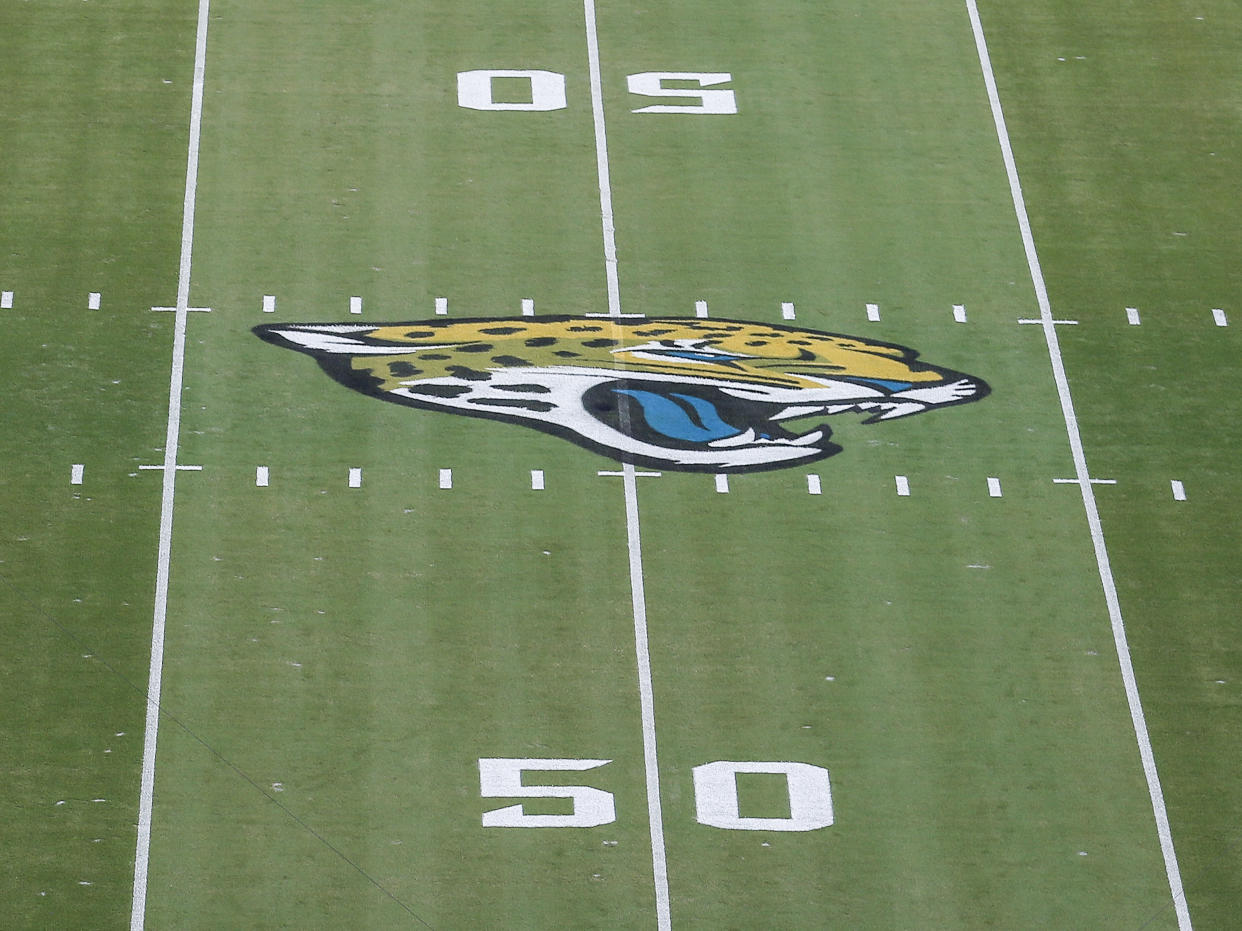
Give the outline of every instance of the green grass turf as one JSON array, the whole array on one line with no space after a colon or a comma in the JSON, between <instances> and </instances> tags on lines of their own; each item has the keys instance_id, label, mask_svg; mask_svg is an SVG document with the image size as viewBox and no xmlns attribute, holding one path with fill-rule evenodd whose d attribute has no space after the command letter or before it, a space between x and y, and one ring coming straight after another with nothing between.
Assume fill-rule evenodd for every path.
<instances>
[{"instance_id":1,"label":"green grass turf","mask_svg":"<svg viewBox=\"0 0 1242 931\"><path fill-rule=\"evenodd\" d=\"M205 466L179 480L161 742L152 850L149 926L450 927L642 926L654 923L622 491L606 460L533 430L385 405L335 385L310 362L253 338L256 322L349 320L348 296L363 295L366 321L420 319L445 295L453 315L514 314L526 296L544 313L606 310L581 6L215 2L211 29L192 303L214 308L190 320L181 461ZM1014 321L1036 312L964 7L789 3L600 9L600 38L625 311L689 315L706 298L715 316L778 321L780 300L796 301L801 325L897 341L994 386L984 402L889 424L834 423L843 454L807 469L733 478L727 497L704 475L639 481L673 920L678 927L1172 927L1168 890L1078 492L1049 482L1073 472L1042 336ZM7 814L5 892L14 926L113 926L128 910L157 517L159 476L128 474L162 455L171 319L145 311L174 293L194 12L134 3L119 7L48 5L13 14L19 55L2 60L11 164L0 176L0 287L18 292L0 349L20 388L7 402L3 511L5 654ZM1194 917L1202 928L1228 925L1239 890L1237 544L1236 395L1227 387L1236 332L1210 323L1239 285L1230 212L1239 15L1221 2L1193 14L1172 2L1096 10L1048 2L982 10L1056 312L1083 322L1060 333L1094 473L1120 484L1097 489ZM806 834L725 831L695 824L691 768L728 760L802 760L831 770L837 823ZM509 803L478 798L479 757L611 758L591 774L530 775L527 781L593 784L616 794L617 823L584 830L483 829L480 813ZM552 113L479 113L456 106L454 73L484 66L565 72L570 108ZM738 116L632 115L626 73L685 69L732 71ZM784 799L769 777L740 779L742 814L779 816ZM88 485L69 488L68 463L86 461ZM1191 500L1171 502L1169 479L1185 480ZM913 496L895 497L892 475L910 475ZM254 466L271 467L272 488L254 488ZM89 290L104 291L104 311L83 310ZM824 495L806 494L805 472L822 476ZM1126 327L1124 306L1140 306L1145 325ZM344 487L348 468L364 467L363 488ZM1005 498L986 497L989 475L1003 478ZM454 490L436 488L437 469L452 467ZM279 296L274 317L258 312L263 293ZM951 304L966 303L971 323L953 324Z\"/></svg>"}]
</instances>

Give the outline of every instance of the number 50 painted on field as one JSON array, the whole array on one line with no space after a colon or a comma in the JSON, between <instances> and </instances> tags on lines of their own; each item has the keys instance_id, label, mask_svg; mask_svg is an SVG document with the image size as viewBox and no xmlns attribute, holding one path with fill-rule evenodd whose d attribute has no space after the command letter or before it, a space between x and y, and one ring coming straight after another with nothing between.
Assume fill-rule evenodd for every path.
<instances>
[{"instance_id":1,"label":"number 50 painted on field","mask_svg":"<svg viewBox=\"0 0 1242 931\"><path fill-rule=\"evenodd\" d=\"M553 111L567 108L565 74L541 70L518 70L486 69L461 72L457 75L458 102L462 108L493 111ZM635 113L679 113L725 115L738 113L733 89L703 89L732 81L731 73L683 72L643 72L627 75L627 86L631 94L655 98L698 98L698 103L651 105L631 110ZM494 81L498 78L521 79L529 82L529 101L515 102L495 99ZM665 87L664 81L675 81L684 84L697 83L698 87Z\"/></svg>"},{"instance_id":2,"label":"number 50 painted on field","mask_svg":"<svg viewBox=\"0 0 1242 931\"><path fill-rule=\"evenodd\" d=\"M805 763L791 762L717 761L693 767L696 820L703 825L732 830L787 831L811 831L832 825L834 820L828 769ZM540 815L526 813L520 804L483 812L482 823L484 827L595 827L616 821L613 793L593 787L560 785L523 785L522 775L526 771L586 771L606 765L610 760L573 759L480 758L479 763L481 796L485 798L566 798L573 802L570 814ZM740 774L780 774L786 781L790 814L787 818L741 817L736 778Z\"/></svg>"}]
</instances>

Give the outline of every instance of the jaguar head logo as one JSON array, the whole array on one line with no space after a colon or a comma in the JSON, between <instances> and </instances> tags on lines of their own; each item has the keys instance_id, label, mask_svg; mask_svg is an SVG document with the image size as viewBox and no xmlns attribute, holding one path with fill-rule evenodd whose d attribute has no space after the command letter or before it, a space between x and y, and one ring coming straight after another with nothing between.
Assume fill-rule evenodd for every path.
<instances>
[{"instance_id":1,"label":"jaguar head logo","mask_svg":"<svg viewBox=\"0 0 1242 931\"><path fill-rule=\"evenodd\" d=\"M871 424L981 399L990 389L978 378L917 361L917 353L903 346L786 326L725 320L546 317L537 319L436 320L376 325L334 324L280 324L255 327L261 339L310 354L337 381L363 393L406 405L525 424L561 436L615 459L658 468L714 472L747 471L806 463L840 452L824 423L798 434L781 425L790 420L858 412Z\"/></svg>"}]
</instances>

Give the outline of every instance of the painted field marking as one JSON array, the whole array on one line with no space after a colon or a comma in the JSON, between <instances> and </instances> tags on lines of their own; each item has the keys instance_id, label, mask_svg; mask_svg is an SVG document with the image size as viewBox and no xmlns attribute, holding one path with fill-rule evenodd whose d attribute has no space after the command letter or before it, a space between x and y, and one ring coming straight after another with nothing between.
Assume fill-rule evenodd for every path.
<instances>
[{"instance_id":1,"label":"painted field marking","mask_svg":"<svg viewBox=\"0 0 1242 931\"><path fill-rule=\"evenodd\" d=\"M621 470L626 518L628 556L643 748L649 833L651 846L657 931L671 931L671 917L657 747L656 728L643 570L637 480L639 474L632 463L626 462ZM600 207L609 317L620 318L626 316L621 309L614 222L595 5L594 0L583 0Z\"/></svg>"},{"instance_id":2,"label":"painted field marking","mask_svg":"<svg viewBox=\"0 0 1242 931\"><path fill-rule=\"evenodd\" d=\"M351 296L349 303L349 312L352 314L362 314L362 298L359 296Z\"/></svg>"},{"instance_id":3,"label":"painted field marking","mask_svg":"<svg viewBox=\"0 0 1242 931\"><path fill-rule=\"evenodd\" d=\"M1216 326L1220 327L1224 327L1228 325L1227 317L1223 309L1215 308L1212 311L1213 318Z\"/></svg>"},{"instance_id":4,"label":"painted field marking","mask_svg":"<svg viewBox=\"0 0 1242 931\"><path fill-rule=\"evenodd\" d=\"M978 55L1034 290L1040 312L1040 319L1061 406L1104 595L1135 736L1144 772L1163 857L1170 892L1180 931L1190 931L1192 926L1160 781L1132 662L1118 595L1068 382L1046 285L1039 260L983 30L975 0L966 0Z\"/></svg>"},{"instance_id":5,"label":"painted field marking","mask_svg":"<svg viewBox=\"0 0 1242 931\"><path fill-rule=\"evenodd\" d=\"M269 487L269 466L256 466L255 481L256 487Z\"/></svg>"},{"instance_id":6,"label":"painted field marking","mask_svg":"<svg viewBox=\"0 0 1242 931\"><path fill-rule=\"evenodd\" d=\"M1170 480L1171 488L1174 501L1186 501L1186 494L1183 482L1179 480Z\"/></svg>"},{"instance_id":7,"label":"painted field marking","mask_svg":"<svg viewBox=\"0 0 1242 931\"><path fill-rule=\"evenodd\" d=\"M795 305L791 302L782 302L781 305L782 318L786 320L795 320Z\"/></svg>"},{"instance_id":8,"label":"painted field marking","mask_svg":"<svg viewBox=\"0 0 1242 931\"><path fill-rule=\"evenodd\" d=\"M908 477L904 475L895 475L895 482L896 492L898 496L910 496L910 491Z\"/></svg>"},{"instance_id":9,"label":"painted field marking","mask_svg":"<svg viewBox=\"0 0 1242 931\"><path fill-rule=\"evenodd\" d=\"M169 467L165 464L143 464L136 467L141 471L167 471ZM203 471L203 465L188 465L178 464L174 466L173 471Z\"/></svg>"},{"instance_id":10,"label":"painted field marking","mask_svg":"<svg viewBox=\"0 0 1242 931\"><path fill-rule=\"evenodd\" d=\"M70 479L71 485L82 485L84 477L84 464L71 464L71 475Z\"/></svg>"},{"instance_id":11,"label":"painted field marking","mask_svg":"<svg viewBox=\"0 0 1242 931\"><path fill-rule=\"evenodd\" d=\"M447 490L453 488L452 469L450 468L439 469L439 488Z\"/></svg>"},{"instance_id":12,"label":"painted field marking","mask_svg":"<svg viewBox=\"0 0 1242 931\"><path fill-rule=\"evenodd\" d=\"M448 311L447 304L447 298L443 297L436 297L434 303L434 311L436 315L447 315Z\"/></svg>"},{"instance_id":13,"label":"painted field marking","mask_svg":"<svg viewBox=\"0 0 1242 931\"><path fill-rule=\"evenodd\" d=\"M521 312L524 317L534 317L534 299L526 298L521 299Z\"/></svg>"},{"instance_id":14,"label":"painted field marking","mask_svg":"<svg viewBox=\"0 0 1242 931\"><path fill-rule=\"evenodd\" d=\"M88 310L99 310L101 305L101 296L100 292L90 292L88 296Z\"/></svg>"},{"instance_id":15,"label":"painted field marking","mask_svg":"<svg viewBox=\"0 0 1242 931\"><path fill-rule=\"evenodd\" d=\"M276 308L276 297L273 295L264 295L262 299L262 312L267 313L274 313Z\"/></svg>"},{"instance_id":16,"label":"painted field marking","mask_svg":"<svg viewBox=\"0 0 1242 931\"><path fill-rule=\"evenodd\" d=\"M695 300L695 314L696 318L704 319L708 318L709 313L708 308L708 304L706 300Z\"/></svg>"},{"instance_id":17,"label":"painted field marking","mask_svg":"<svg viewBox=\"0 0 1242 931\"><path fill-rule=\"evenodd\" d=\"M815 474L807 474L807 483L808 493L812 495L821 495L821 479L819 475Z\"/></svg>"},{"instance_id":18,"label":"painted field marking","mask_svg":"<svg viewBox=\"0 0 1242 931\"><path fill-rule=\"evenodd\" d=\"M360 488L362 484L362 468L355 467L348 469L348 488Z\"/></svg>"},{"instance_id":19,"label":"painted field marking","mask_svg":"<svg viewBox=\"0 0 1242 931\"><path fill-rule=\"evenodd\" d=\"M1063 325L1078 325L1079 321L1075 320L1061 319L1050 319L1046 321L1042 319L1019 319L1017 324L1026 325L1052 326Z\"/></svg>"},{"instance_id":20,"label":"painted field marking","mask_svg":"<svg viewBox=\"0 0 1242 931\"><path fill-rule=\"evenodd\" d=\"M1055 478L1051 480L1056 484L1079 485L1083 484L1083 480L1076 478ZM1093 478L1086 480L1093 485L1116 485L1118 480L1112 479L1100 479Z\"/></svg>"},{"instance_id":21,"label":"painted field marking","mask_svg":"<svg viewBox=\"0 0 1242 931\"><path fill-rule=\"evenodd\" d=\"M583 315L584 317L593 318L637 319L645 319L645 313L613 313L609 312L605 313L590 312Z\"/></svg>"},{"instance_id":22,"label":"painted field marking","mask_svg":"<svg viewBox=\"0 0 1242 931\"><path fill-rule=\"evenodd\" d=\"M1128 324L1132 326L1138 326L1141 322L1138 308L1132 307L1126 307L1125 310Z\"/></svg>"},{"instance_id":23,"label":"painted field marking","mask_svg":"<svg viewBox=\"0 0 1242 931\"><path fill-rule=\"evenodd\" d=\"M541 470L531 470L531 489L539 491L544 490L545 486L544 472Z\"/></svg>"},{"instance_id":24,"label":"painted field marking","mask_svg":"<svg viewBox=\"0 0 1242 931\"><path fill-rule=\"evenodd\" d=\"M987 484L989 496L995 498L999 498L1003 496L1000 480L996 477L987 477Z\"/></svg>"},{"instance_id":25,"label":"painted field marking","mask_svg":"<svg viewBox=\"0 0 1242 931\"><path fill-rule=\"evenodd\" d=\"M872 303L866 303L866 313L868 321L873 322L878 322L880 319L880 309L878 304Z\"/></svg>"},{"instance_id":26,"label":"painted field marking","mask_svg":"<svg viewBox=\"0 0 1242 931\"><path fill-rule=\"evenodd\" d=\"M624 470L619 471L613 470L600 470L596 474L601 477L624 477L630 473ZM636 471L632 474L636 477L646 477L657 478L662 477L662 473L658 472L640 471Z\"/></svg>"},{"instance_id":27,"label":"painted field marking","mask_svg":"<svg viewBox=\"0 0 1242 931\"><path fill-rule=\"evenodd\" d=\"M0 309L12 309L13 305L14 291L4 291L0 293Z\"/></svg>"},{"instance_id":28,"label":"painted field marking","mask_svg":"<svg viewBox=\"0 0 1242 931\"><path fill-rule=\"evenodd\" d=\"M728 476L725 474L717 474L714 476L715 486L715 491L718 493L725 494L729 493L729 487Z\"/></svg>"},{"instance_id":29,"label":"painted field marking","mask_svg":"<svg viewBox=\"0 0 1242 931\"><path fill-rule=\"evenodd\" d=\"M961 304L954 304L952 307L954 321L958 323L967 323L967 315L965 305Z\"/></svg>"}]
</instances>

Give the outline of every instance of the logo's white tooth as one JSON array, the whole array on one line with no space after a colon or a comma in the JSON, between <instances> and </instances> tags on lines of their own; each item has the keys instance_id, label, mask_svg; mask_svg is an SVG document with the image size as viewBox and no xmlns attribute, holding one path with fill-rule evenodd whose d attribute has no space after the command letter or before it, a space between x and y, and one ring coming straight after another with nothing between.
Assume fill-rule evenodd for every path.
<instances>
[{"instance_id":1,"label":"logo's white tooth","mask_svg":"<svg viewBox=\"0 0 1242 931\"><path fill-rule=\"evenodd\" d=\"M749 428L744 432L732 437L728 437L712 441L708 445L712 447L731 447L747 445L755 442L756 438L756 434L754 428Z\"/></svg>"},{"instance_id":2,"label":"logo's white tooth","mask_svg":"<svg viewBox=\"0 0 1242 931\"><path fill-rule=\"evenodd\" d=\"M893 419L921 412L926 410L926 406L921 404L910 402L894 405L888 410L878 416L877 420L886 420Z\"/></svg>"}]
</instances>

